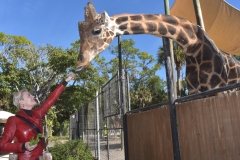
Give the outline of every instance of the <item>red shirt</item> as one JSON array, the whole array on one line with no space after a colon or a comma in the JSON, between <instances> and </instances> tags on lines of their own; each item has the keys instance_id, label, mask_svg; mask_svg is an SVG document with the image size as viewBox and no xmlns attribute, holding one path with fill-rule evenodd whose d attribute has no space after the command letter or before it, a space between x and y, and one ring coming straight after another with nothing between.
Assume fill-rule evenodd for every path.
<instances>
[{"instance_id":1,"label":"red shirt","mask_svg":"<svg viewBox=\"0 0 240 160\"><path fill-rule=\"evenodd\" d=\"M9 153L13 152L18 154L18 160L34 160L41 156L43 151L43 145L42 141L39 142L37 147L32 151L30 152L26 150L22 150L22 146L24 142L29 142L34 135L36 138L36 132L27 124L22 120L19 118L15 116L10 116L12 117L9 117L4 127L4 132L0 141L0 152L5 153ZM35 109L31 110L32 117L28 116L21 108L17 114L18 114L24 117L37 125L41 132L42 132L42 118L56 101L65 88L65 85L61 84L59 84L57 88L53 91L44 103ZM14 141L14 143L11 142Z\"/></svg>"}]
</instances>

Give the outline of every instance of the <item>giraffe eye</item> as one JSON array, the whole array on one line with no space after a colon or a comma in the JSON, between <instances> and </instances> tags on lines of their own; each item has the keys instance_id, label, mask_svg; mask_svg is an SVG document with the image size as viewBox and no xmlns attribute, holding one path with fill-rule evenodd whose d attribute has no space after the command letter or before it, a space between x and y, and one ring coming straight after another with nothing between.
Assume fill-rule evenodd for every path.
<instances>
[{"instance_id":1,"label":"giraffe eye","mask_svg":"<svg viewBox=\"0 0 240 160\"><path fill-rule=\"evenodd\" d=\"M93 35L97 35L101 33L101 29L94 29L92 32Z\"/></svg>"}]
</instances>

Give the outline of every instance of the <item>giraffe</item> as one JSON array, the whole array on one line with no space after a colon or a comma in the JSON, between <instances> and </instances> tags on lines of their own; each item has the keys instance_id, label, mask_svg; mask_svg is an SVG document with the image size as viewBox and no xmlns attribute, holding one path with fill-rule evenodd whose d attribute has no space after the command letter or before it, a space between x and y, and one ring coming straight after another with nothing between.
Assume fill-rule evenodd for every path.
<instances>
[{"instance_id":1,"label":"giraffe","mask_svg":"<svg viewBox=\"0 0 240 160\"><path fill-rule=\"evenodd\" d=\"M139 34L150 34L154 36L170 38L181 46L186 56L186 78L188 86L189 94L194 94L236 83L240 81L240 62L235 59L232 55L220 50L201 27L185 19L169 15L159 14L124 14L109 16L105 10L101 14L97 14L93 5L90 1L85 8L85 21L80 22L78 23L80 38L80 52L78 56L77 66L79 71L86 68L94 57L106 49L115 37L120 35Z\"/></svg>"}]
</instances>

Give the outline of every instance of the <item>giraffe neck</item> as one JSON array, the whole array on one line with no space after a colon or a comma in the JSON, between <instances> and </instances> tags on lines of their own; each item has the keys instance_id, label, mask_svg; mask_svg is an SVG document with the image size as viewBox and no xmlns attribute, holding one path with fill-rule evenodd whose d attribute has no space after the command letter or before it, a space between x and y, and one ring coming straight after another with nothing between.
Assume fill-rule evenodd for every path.
<instances>
[{"instance_id":1,"label":"giraffe neck","mask_svg":"<svg viewBox=\"0 0 240 160\"><path fill-rule=\"evenodd\" d=\"M170 38L177 42L183 48L186 53L187 51L189 46L196 43L197 42L197 38L196 33L198 29L199 28L195 25L186 20L172 16L165 15L149 14L123 14L121 15L116 15L112 17L114 20L117 30L116 28L115 34L118 35L139 34L149 34L160 37L165 37Z\"/></svg>"}]
</instances>

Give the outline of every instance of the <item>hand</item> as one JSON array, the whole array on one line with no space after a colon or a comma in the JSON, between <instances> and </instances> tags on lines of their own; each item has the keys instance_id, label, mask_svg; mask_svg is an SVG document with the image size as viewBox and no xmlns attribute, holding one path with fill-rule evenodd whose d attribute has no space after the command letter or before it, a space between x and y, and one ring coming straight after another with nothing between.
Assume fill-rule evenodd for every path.
<instances>
[{"instance_id":1,"label":"hand","mask_svg":"<svg viewBox=\"0 0 240 160\"><path fill-rule=\"evenodd\" d=\"M72 74L68 76L65 80L66 82L70 82L69 81L74 79L75 75L73 72Z\"/></svg>"},{"instance_id":2,"label":"hand","mask_svg":"<svg viewBox=\"0 0 240 160\"><path fill-rule=\"evenodd\" d=\"M29 143L31 142L26 142L25 144L25 148L29 151L30 151L34 150L37 146L39 144L37 144L30 146Z\"/></svg>"}]
</instances>

